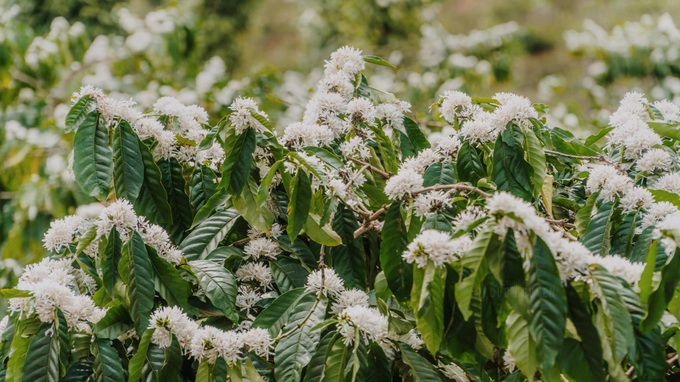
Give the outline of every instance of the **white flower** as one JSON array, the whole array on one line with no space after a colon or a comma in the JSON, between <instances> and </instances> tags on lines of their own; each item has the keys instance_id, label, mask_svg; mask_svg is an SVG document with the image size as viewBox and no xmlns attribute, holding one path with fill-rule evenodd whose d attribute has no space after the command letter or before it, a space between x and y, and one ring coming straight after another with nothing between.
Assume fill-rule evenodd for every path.
<instances>
[{"instance_id":1,"label":"white flower","mask_svg":"<svg viewBox=\"0 0 680 382\"><path fill-rule=\"evenodd\" d=\"M325 146L331 144L336 137L334 133L328 126L315 123L301 122L296 122L287 126L284 130L284 134L281 140L282 144L290 148L297 150L301 150L307 146Z\"/></svg>"},{"instance_id":2,"label":"white flower","mask_svg":"<svg viewBox=\"0 0 680 382\"><path fill-rule=\"evenodd\" d=\"M474 118L464 123L461 128L460 135L472 142L493 142L501 130L506 126L499 126L495 120L492 113L482 111L475 114Z\"/></svg>"},{"instance_id":3,"label":"white flower","mask_svg":"<svg viewBox=\"0 0 680 382\"><path fill-rule=\"evenodd\" d=\"M354 78L357 74L365 68L365 63L362 56L362 52L359 50L348 46L344 46L332 53L329 61L326 61L325 68L325 75L328 76L334 73L339 73L350 79Z\"/></svg>"},{"instance_id":4,"label":"white flower","mask_svg":"<svg viewBox=\"0 0 680 382\"><path fill-rule=\"evenodd\" d=\"M384 316L376 309L357 305L346 308L340 313L339 318L341 322L337 331L344 337L345 344L349 346L354 342L356 331L354 330L359 330L363 338L383 345L388 337L388 318Z\"/></svg>"},{"instance_id":5,"label":"white flower","mask_svg":"<svg viewBox=\"0 0 680 382\"><path fill-rule=\"evenodd\" d=\"M454 217L452 223L454 230L465 230L472 224L478 220L486 216L484 212L480 207L474 206L469 206Z\"/></svg>"},{"instance_id":6,"label":"white flower","mask_svg":"<svg viewBox=\"0 0 680 382\"><path fill-rule=\"evenodd\" d=\"M213 344L217 350L218 354L230 365L238 361L241 356L241 348L243 348L243 338L241 334L231 331L222 332L213 340Z\"/></svg>"},{"instance_id":7,"label":"white flower","mask_svg":"<svg viewBox=\"0 0 680 382\"><path fill-rule=\"evenodd\" d=\"M0 334L4 332L7 326L9 320L9 316L4 316L0 322Z\"/></svg>"},{"instance_id":8,"label":"white flower","mask_svg":"<svg viewBox=\"0 0 680 382\"><path fill-rule=\"evenodd\" d=\"M398 101L395 103L384 103L377 106L376 111L376 116L380 119L384 121L387 126L400 131L404 131L403 119L405 114L410 112L411 104L404 101Z\"/></svg>"},{"instance_id":9,"label":"white flower","mask_svg":"<svg viewBox=\"0 0 680 382\"><path fill-rule=\"evenodd\" d=\"M236 272L236 276L239 281L243 281L247 282L251 281L255 281L259 283L266 289L270 287L273 280L272 270L267 265L260 263L247 263L242 265Z\"/></svg>"},{"instance_id":10,"label":"white flower","mask_svg":"<svg viewBox=\"0 0 680 382\"><path fill-rule=\"evenodd\" d=\"M251 98L238 97L229 107L232 111L229 120L234 127L237 134L241 134L248 127L254 128L258 131L263 132L266 128L251 114L257 114L268 120L268 116L264 112L260 111L256 102Z\"/></svg>"},{"instance_id":11,"label":"white flower","mask_svg":"<svg viewBox=\"0 0 680 382\"><path fill-rule=\"evenodd\" d=\"M325 268L316 270L310 273L307 279L306 289L315 292L320 292L326 295L337 297L341 292L345 290L344 286L344 282L336 273L332 268Z\"/></svg>"},{"instance_id":12,"label":"white flower","mask_svg":"<svg viewBox=\"0 0 680 382\"><path fill-rule=\"evenodd\" d=\"M661 101L657 101L652 104L660 111L663 116L664 120L669 121L680 121L680 108L674 103L667 100L663 100Z\"/></svg>"},{"instance_id":13,"label":"white flower","mask_svg":"<svg viewBox=\"0 0 680 382\"><path fill-rule=\"evenodd\" d=\"M422 175L417 172L410 169L399 170L399 173L387 180L384 191L389 198L393 200L397 200L402 198L406 195L411 195L413 192L422 188L424 180Z\"/></svg>"},{"instance_id":14,"label":"white flower","mask_svg":"<svg viewBox=\"0 0 680 382\"><path fill-rule=\"evenodd\" d=\"M658 202L652 204L647 210L642 220L641 226L643 229L650 226L654 226L658 223L663 220L669 215L677 213L679 211L676 206L668 202Z\"/></svg>"},{"instance_id":15,"label":"white flower","mask_svg":"<svg viewBox=\"0 0 680 382\"><path fill-rule=\"evenodd\" d=\"M364 123L372 124L377 114L374 106L370 99L364 97L360 97L351 100L347 105L347 113L353 123L363 122Z\"/></svg>"},{"instance_id":16,"label":"white flower","mask_svg":"<svg viewBox=\"0 0 680 382\"><path fill-rule=\"evenodd\" d=\"M193 358L197 359L199 362L205 359L208 363L213 364L215 363L219 354L218 346L220 341L218 339L224 332L216 328L209 326L205 326L198 329L192 339L190 347L190 352Z\"/></svg>"},{"instance_id":17,"label":"white flower","mask_svg":"<svg viewBox=\"0 0 680 382\"><path fill-rule=\"evenodd\" d=\"M262 295L247 285L240 285L238 288L238 293L236 299L236 306L241 310L245 310L248 312L262 299Z\"/></svg>"},{"instance_id":18,"label":"white flower","mask_svg":"<svg viewBox=\"0 0 680 382\"><path fill-rule=\"evenodd\" d=\"M652 172L657 169L665 170L671 167L672 162L670 154L664 150L655 148L647 151L636 163L636 168L640 171Z\"/></svg>"},{"instance_id":19,"label":"white flower","mask_svg":"<svg viewBox=\"0 0 680 382\"><path fill-rule=\"evenodd\" d=\"M621 205L623 208L624 212L629 212L634 211L640 208L646 209L653 204L654 200L652 194L645 188L636 186L629 190L620 200Z\"/></svg>"},{"instance_id":20,"label":"white flower","mask_svg":"<svg viewBox=\"0 0 680 382\"><path fill-rule=\"evenodd\" d=\"M513 372L516 368L515 360L509 350L506 350L503 356L503 367L506 371L511 372Z\"/></svg>"},{"instance_id":21,"label":"white flower","mask_svg":"<svg viewBox=\"0 0 680 382\"><path fill-rule=\"evenodd\" d=\"M433 191L417 195L413 204L415 214L420 217L425 217L431 214L442 211L451 206L451 199L447 193L440 191Z\"/></svg>"},{"instance_id":22,"label":"white flower","mask_svg":"<svg viewBox=\"0 0 680 382\"><path fill-rule=\"evenodd\" d=\"M510 93L496 93L493 98L499 101L500 105L493 112L493 120L498 131L502 131L510 121L514 121L520 124L525 124L525 121L530 118L538 118L538 113L533 107L531 102L528 98Z\"/></svg>"},{"instance_id":23,"label":"white flower","mask_svg":"<svg viewBox=\"0 0 680 382\"><path fill-rule=\"evenodd\" d=\"M646 107L648 101L643 94L636 92L630 92L625 94L623 99L621 100L619 108L610 116L609 123L615 127L621 127L624 123L632 118L635 118L644 120L648 118Z\"/></svg>"},{"instance_id":24,"label":"white flower","mask_svg":"<svg viewBox=\"0 0 680 382\"><path fill-rule=\"evenodd\" d=\"M137 224L137 216L130 202L123 199L119 199L108 206L102 211L96 224L97 226L97 237L107 236L112 228L115 227L120 235L121 240L125 241L128 239L130 230L135 228Z\"/></svg>"},{"instance_id":25,"label":"white flower","mask_svg":"<svg viewBox=\"0 0 680 382\"><path fill-rule=\"evenodd\" d=\"M78 232L79 228L85 223L84 219L76 215L72 215L61 219L53 221L50 225L50 227L44 236L43 242L46 249L53 251L58 251L72 243L74 239L74 235Z\"/></svg>"},{"instance_id":26,"label":"white flower","mask_svg":"<svg viewBox=\"0 0 680 382\"><path fill-rule=\"evenodd\" d=\"M352 306L358 306L369 307L368 303L369 297L364 291L357 289L350 289L341 292L337 297L337 300L332 306L331 312L336 315L341 313L345 308Z\"/></svg>"},{"instance_id":27,"label":"white flower","mask_svg":"<svg viewBox=\"0 0 680 382\"><path fill-rule=\"evenodd\" d=\"M394 340L403 342L409 345L412 349L419 350L423 346L424 342L420 337L416 329L412 329L404 335L396 336L391 336Z\"/></svg>"},{"instance_id":28,"label":"white flower","mask_svg":"<svg viewBox=\"0 0 680 382\"><path fill-rule=\"evenodd\" d=\"M177 307L160 307L154 311L149 320L149 328L155 329L152 338L152 342L162 348L166 348L170 346L172 342L172 335L174 334L182 348L189 352L191 342L198 329L198 325L183 312L181 308Z\"/></svg>"},{"instance_id":29,"label":"white flower","mask_svg":"<svg viewBox=\"0 0 680 382\"><path fill-rule=\"evenodd\" d=\"M441 115L444 118L450 123L454 122L455 118L468 119L472 117L475 111L473 107L472 100L468 95L459 91L446 91L441 97L439 102Z\"/></svg>"},{"instance_id":30,"label":"white flower","mask_svg":"<svg viewBox=\"0 0 680 382\"><path fill-rule=\"evenodd\" d=\"M251 351L261 357L266 357L269 353L269 349L272 345L273 341L269 333L266 329L258 328L253 328L245 332L241 333L241 338L245 347L246 351Z\"/></svg>"},{"instance_id":31,"label":"white flower","mask_svg":"<svg viewBox=\"0 0 680 382\"><path fill-rule=\"evenodd\" d=\"M402 254L402 258L409 263L415 263L420 268L424 268L430 259L436 267L441 267L456 260L466 251L471 247L472 241L468 236L464 236L454 239L447 233L440 231L428 229L421 232L408 246L406 251Z\"/></svg>"},{"instance_id":32,"label":"white flower","mask_svg":"<svg viewBox=\"0 0 680 382\"><path fill-rule=\"evenodd\" d=\"M360 136L355 136L340 144L340 149L343 155L348 158L352 157L356 159L368 159L371 155L370 149L367 143Z\"/></svg>"},{"instance_id":33,"label":"white flower","mask_svg":"<svg viewBox=\"0 0 680 382\"><path fill-rule=\"evenodd\" d=\"M620 277L632 285L634 285L640 280L643 269L644 271L645 263L632 263L627 259L623 257L615 255L609 255L607 256L591 256L590 261L591 264L597 264L601 265L612 275Z\"/></svg>"},{"instance_id":34,"label":"white flower","mask_svg":"<svg viewBox=\"0 0 680 382\"><path fill-rule=\"evenodd\" d=\"M680 193L680 173L668 173L659 178L652 186L651 188L665 191L676 194Z\"/></svg>"},{"instance_id":35,"label":"white flower","mask_svg":"<svg viewBox=\"0 0 680 382\"><path fill-rule=\"evenodd\" d=\"M595 165L591 171L586 184L586 189L590 192L600 192L600 197L605 201L612 201L616 196L620 197L634 187L631 179L624 175L621 175L614 167L607 165Z\"/></svg>"},{"instance_id":36,"label":"white flower","mask_svg":"<svg viewBox=\"0 0 680 382\"><path fill-rule=\"evenodd\" d=\"M245 246L243 250L244 254L245 254L255 260L257 260L262 257L265 257L274 260L281 253L281 249L277 242L265 237L261 237L250 240Z\"/></svg>"},{"instance_id":37,"label":"white flower","mask_svg":"<svg viewBox=\"0 0 680 382\"><path fill-rule=\"evenodd\" d=\"M435 143L435 150L440 156L442 160L451 160L456 157L458 152L462 145L462 143L459 138L455 135L445 135L439 139Z\"/></svg>"},{"instance_id":38,"label":"white flower","mask_svg":"<svg viewBox=\"0 0 680 382\"><path fill-rule=\"evenodd\" d=\"M440 365L439 368L446 377L451 380L455 382L471 382L465 371L460 367L454 363L445 365Z\"/></svg>"}]
</instances>

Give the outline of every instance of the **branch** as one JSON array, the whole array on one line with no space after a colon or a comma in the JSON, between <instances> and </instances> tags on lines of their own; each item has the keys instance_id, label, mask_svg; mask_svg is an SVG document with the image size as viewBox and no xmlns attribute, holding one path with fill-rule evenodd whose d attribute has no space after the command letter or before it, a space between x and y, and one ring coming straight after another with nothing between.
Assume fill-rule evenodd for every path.
<instances>
[{"instance_id":1,"label":"branch","mask_svg":"<svg viewBox=\"0 0 680 382\"><path fill-rule=\"evenodd\" d=\"M454 184L446 185L437 184L412 192L410 196L415 196L419 194L432 191L447 190L467 191L476 193L485 198L491 197L492 195L476 187L459 183Z\"/></svg>"},{"instance_id":2,"label":"branch","mask_svg":"<svg viewBox=\"0 0 680 382\"><path fill-rule=\"evenodd\" d=\"M611 161L607 159L604 155L596 156L588 156L576 155L568 154L557 151L544 149L544 153L551 156L556 157L563 157L573 159L590 161L597 162L605 163L614 167L620 171L624 172L625 170L621 168L619 164Z\"/></svg>"},{"instance_id":3,"label":"branch","mask_svg":"<svg viewBox=\"0 0 680 382\"><path fill-rule=\"evenodd\" d=\"M389 209L390 205L384 205L374 213L366 218L361 226L356 230L353 235L356 238L372 229L372 225L371 223L377 219Z\"/></svg>"},{"instance_id":4,"label":"branch","mask_svg":"<svg viewBox=\"0 0 680 382\"><path fill-rule=\"evenodd\" d=\"M348 157L348 159L355 163L365 167L376 173L385 179L389 179L392 175L368 163L354 158Z\"/></svg>"}]
</instances>

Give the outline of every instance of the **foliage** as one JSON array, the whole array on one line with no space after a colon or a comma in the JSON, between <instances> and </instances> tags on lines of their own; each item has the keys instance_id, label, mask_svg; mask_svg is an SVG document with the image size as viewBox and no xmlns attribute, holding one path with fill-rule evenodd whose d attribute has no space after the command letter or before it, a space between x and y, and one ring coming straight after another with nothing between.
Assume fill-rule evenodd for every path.
<instances>
[{"instance_id":1,"label":"foliage","mask_svg":"<svg viewBox=\"0 0 680 382\"><path fill-rule=\"evenodd\" d=\"M638 92L627 95L609 121L612 127L584 141L546 123L541 106L514 94L500 93L488 98L472 98L460 92L447 92L436 102L434 115L454 131L429 141L410 113L410 105L371 88L362 73L367 63L383 62L346 46L332 54L302 120L278 129L252 98L236 98L223 118L211 125L206 110L170 97L160 98L148 114L89 85L77 92L65 121L74 133L73 172L82 190L100 201L97 211L53 221L43 240L49 256L26 269L15 288L2 290L12 311L2 322L2 372L6 379L132 380L394 380L627 380L661 381L675 372L673 354L677 352L677 304L680 228L677 121L680 109L668 103L650 103Z\"/></svg>"}]
</instances>

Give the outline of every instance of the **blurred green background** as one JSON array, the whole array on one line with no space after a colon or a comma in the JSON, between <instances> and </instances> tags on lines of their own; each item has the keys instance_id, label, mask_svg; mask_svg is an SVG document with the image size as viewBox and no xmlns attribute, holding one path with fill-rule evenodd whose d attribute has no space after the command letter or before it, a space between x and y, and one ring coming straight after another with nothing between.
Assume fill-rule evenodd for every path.
<instances>
[{"instance_id":1,"label":"blurred green background","mask_svg":"<svg viewBox=\"0 0 680 382\"><path fill-rule=\"evenodd\" d=\"M627 90L645 91L650 98L680 100L680 33L672 20L680 20L678 0L553 0L490 1L486 0L201 0L172 1L134 0L0 0L0 213L0 287L13 284L20 265L44 256L41 239L50 222L95 202L75 188L68 161L73 135L65 131L63 121L70 104L70 94L89 82L118 98L133 98L142 110L148 110L157 98L170 95L188 104L198 103L210 112L214 124L226 111L236 95L254 96L280 129L298 118L329 54L342 45L353 45L368 54L381 56L397 66L397 70L371 66L366 74L371 85L413 103L413 112L424 129L437 130L443 121L428 108L444 90L459 89L478 96L490 96L499 91L510 91L550 105L549 122L583 135L606 123L607 116Z\"/></svg>"}]
</instances>

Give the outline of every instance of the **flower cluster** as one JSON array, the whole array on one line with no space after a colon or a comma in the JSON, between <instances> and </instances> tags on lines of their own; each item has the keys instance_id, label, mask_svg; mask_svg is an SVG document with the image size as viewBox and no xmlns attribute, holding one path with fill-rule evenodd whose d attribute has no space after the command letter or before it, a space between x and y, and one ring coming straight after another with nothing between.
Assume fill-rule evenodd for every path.
<instances>
[{"instance_id":1,"label":"flower cluster","mask_svg":"<svg viewBox=\"0 0 680 382\"><path fill-rule=\"evenodd\" d=\"M642 94L634 92L626 94L621 101L618 109L609 117L609 124L615 128L609 133L608 140L608 144L614 147L620 147L624 150L623 155L629 159L638 159L646 150L650 149L654 146L661 144L661 137L650 128L647 123L651 119L647 110L648 101Z\"/></svg>"},{"instance_id":2,"label":"flower cluster","mask_svg":"<svg viewBox=\"0 0 680 382\"><path fill-rule=\"evenodd\" d=\"M107 310L96 307L90 295L80 293L81 289L92 291L96 285L95 281L81 270L72 267L69 260L56 260L44 259L39 263L27 266L15 289L30 293L32 297L23 297L11 298L9 304L10 311L18 312L23 316L29 316L35 314L42 322L51 323L57 318L57 310L62 312L70 330L90 333L92 325L96 324L105 314Z\"/></svg>"},{"instance_id":3,"label":"flower cluster","mask_svg":"<svg viewBox=\"0 0 680 382\"><path fill-rule=\"evenodd\" d=\"M258 328L250 329L246 331L224 331L211 326L201 326L185 314L179 307L161 307L152 313L150 318L149 329L154 329L151 342L162 348L171 346L173 336L177 339L184 353L200 361L204 360L213 365L219 356L229 364L233 364L243 357L243 351L252 352L262 357L266 357L273 342L267 330Z\"/></svg>"},{"instance_id":4,"label":"flower cluster","mask_svg":"<svg viewBox=\"0 0 680 382\"><path fill-rule=\"evenodd\" d=\"M53 222L44 237L44 247L52 251L60 251L85 235L90 228L94 226L96 231L96 238L83 250L89 255L95 257L98 253L99 238L108 237L111 230L115 228L120 238L124 242L128 241L133 231L139 233L145 243L155 250L160 257L174 264L178 264L183 256L181 251L172 243L168 234L163 228L147 221L145 217L137 215L129 201L120 199L104 207L102 206L98 217L94 219L76 215L72 215Z\"/></svg>"},{"instance_id":5,"label":"flower cluster","mask_svg":"<svg viewBox=\"0 0 680 382\"><path fill-rule=\"evenodd\" d=\"M465 235L457 238L453 238L445 232L429 229L421 232L408 246L406 251L402 254L402 258L409 263L415 263L417 267L422 268L427 266L429 260L437 267L442 267L459 259L472 245L472 241L469 236Z\"/></svg>"}]
</instances>

